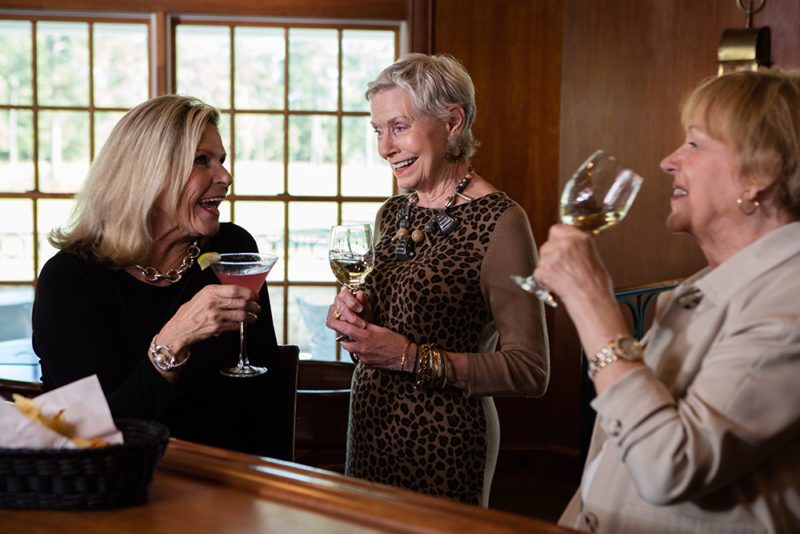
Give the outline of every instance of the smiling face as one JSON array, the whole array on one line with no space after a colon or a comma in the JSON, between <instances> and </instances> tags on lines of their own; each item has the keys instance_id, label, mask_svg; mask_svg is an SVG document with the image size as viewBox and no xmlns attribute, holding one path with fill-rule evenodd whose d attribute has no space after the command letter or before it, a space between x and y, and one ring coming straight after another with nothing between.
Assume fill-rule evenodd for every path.
<instances>
[{"instance_id":1,"label":"smiling face","mask_svg":"<svg viewBox=\"0 0 800 534\"><path fill-rule=\"evenodd\" d=\"M436 184L447 176L446 170L449 164L445 160L446 146L450 128L445 123L420 114L415 108L410 95L403 89L396 87L378 92L371 97L371 123L377 135L379 154L390 163L399 185L403 189L419 191L428 191L435 188Z\"/></svg>"},{"instance_id":2,"label":"smiling face","mask_svg":"<svg viewBox=\"0 0 800 534\"><path fill-rule=\"evenodd\" d=\"M667 226L672 232L687 232L700 242L719 240L737 229L743 215L737 206L737 199L741 197L747 186L741 175L739 157L732 147L722 140L711 137L702 126L702 116L699 112L694 114L687 131L685 142L661 162L661 168L674 177L671 201L671 212L667 219Z\"/></svg>"},{"instance_id":3,"label":"smiling face","mask_svg":"<svg viewBox=\"0 0 800 534\"><path fill-rule=\"evenodd\" d=\"M205 129L197 146L191 171L178 203L176 215L170 225L167 221L166 196L163 192L159 197L156 208L156 220L173 232L177 232L182 236L213 236L219 229L219 205L225 198L228 189L232 182L231 174L223 167L226 155L217 127L210 123ZM162 228L162 232L156 231L157 236L161 235L166 228Z\"/></svg>"}]
</instances>

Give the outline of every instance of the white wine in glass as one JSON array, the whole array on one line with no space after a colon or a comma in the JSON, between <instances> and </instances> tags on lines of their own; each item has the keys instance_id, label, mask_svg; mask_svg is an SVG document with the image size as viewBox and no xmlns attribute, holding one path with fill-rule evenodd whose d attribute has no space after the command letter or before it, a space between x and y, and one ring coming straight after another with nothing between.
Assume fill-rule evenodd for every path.
<instances>
[{"instance_id":1,"label":"white wine in glass","mask_svg":"<svg viewBox=\"0 0 800 534\"><path fill-rule=\"evenodd\" d=\"M595 235L620 222L627 214L643 182L642 177L602 150L598 150L582 164L565 185L560 200L560 221ZM526 291L533 293L549 306L556 307L557 303L547 289L539 285L532 275L525 277L513 275L511 279Z\"/></svg>"},{"instance_id":2,"label":"white wine in glass","mask_svg":"<svg viewBox=\"0 0 800 534\"><path fill-rule=\"evenodd\" d=\"M337 280L355 294L374 268L374 250L370 225L366 224L342 225L334 226L331 231L329 254L329 260L330 266Z\"/></svg>"},{"instance_id":3,"label":"white wine in glass","mask_svg":"<svg viewBox=\"0 0 800 534\"><path fill-rule=\"evenodd\" d=\"M354 295L364 283L374 267L374 249L371 228L369 224L354 224L352 225L339 225L332 227L330 236L329 257L330 266L337 280ZM338 336L336 341L350 341L346 336Z\"/></svg>"}]
</instances>

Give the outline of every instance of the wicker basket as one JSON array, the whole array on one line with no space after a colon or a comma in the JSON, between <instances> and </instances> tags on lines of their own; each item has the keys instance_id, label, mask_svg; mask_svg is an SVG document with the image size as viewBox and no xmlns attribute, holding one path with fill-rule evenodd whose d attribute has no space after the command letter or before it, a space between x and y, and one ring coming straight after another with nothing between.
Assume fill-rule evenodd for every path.
<instances>
[{"instance_id":1,"label":"wicker basket","mask_svg":"<svg viewBox=\"0 0 800 534\"><path fill-rule=\"evenodd\" d=\"M145 502L156 464L165 451L169 432L162 424L152 421L122 419L115 422L124 435L125 444L91 449L68 449L64 450L46 449L0 449L0 508L71 509L101 509L125 507Z\"/></svg>"}]
</instances>

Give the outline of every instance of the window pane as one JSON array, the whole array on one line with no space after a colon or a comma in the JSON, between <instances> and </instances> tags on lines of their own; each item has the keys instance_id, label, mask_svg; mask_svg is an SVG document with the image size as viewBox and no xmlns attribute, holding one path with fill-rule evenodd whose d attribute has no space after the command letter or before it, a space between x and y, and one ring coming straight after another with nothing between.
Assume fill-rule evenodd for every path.
<instances>
[{"instance_id":1,"label":"window pane","mask_svg":"<svg viewBox=\"0 0 800 534\"><path fill-rule=\"evenodd\" d=\"M68 222L70 216L75 205L75 200L71 199L40 199L38 203L37 218L38 216L38 234L39 272L46 261L58 251L48 241L48 236L52 230L65 226Z\"/></svg>"},{"instance_id":2,"label":"window pane","mask_svg":"<svg viewBox=\"0 0 800 534\"><path fill-rule=\"evenodd\" d=\"M178 93L197 97L213 106L226 109L230 109L230 35L228 26L209 26L179 25L176 29L176 64Z\"/></svg>"},{"instance_id":3,"label":"window pane","mask_svg":"<svg viewBox=\"0 0 800 534\"><path fill-rule=\"evenodd\" d=\"M0 199L0 211L3 215L0 219L0 279L12 281L32 281L34 277L33 254L33 200L27 199Z\"/></svg>"},{"instance_id":4,"label":"window pane","mask_svg":"<svg viewBox=\"0 0 800 534\"><path fill-rule=\"evenodd\" d=\"M89 116L88 112L59 111L42 111L39 115L39 152L40 190L48 192L78 192L85 178L89 167L89 143L88 134Z\"/></svg>"},{"instance_id":5,"label":"window pane","mask_svg":"<svg viewBox=\"0 0 800 534\"><path fill-rule=\"evenodd\" d=\"M240 109L284 109L284 75L285 49L284 30L280 28L261 28L239 27L235 30L235 106Z\"/></svg>"},{"instance_id":6,"label":"window pane","mask_svg":"<svg viewBox=\"0 0 800 534\"><path fill-rule=\"evenodd\" d=\"M89 93L88 36L88 24L68 22L40 22L37 26L37 60L38 104L43 105L60 105L87 106Z\"/></svg>"},{"instance_id":7,"label":"window pane","mask_svg":"<svg viewBox=\"0 0 800 534\"><path fill-rule=\"evenodd\" d=\"M295 195L336 195L336 117L317 115L289 116L289 193Z\"/></svg>"},{"instance_id":8,"label":"window pane","mask_svg":"<svg viewBox=\"0 0 800 534\"><path fill-rule=\"evenodd\" d=\"M31 326L31 316L34 291L33 286L5 286L0 288L0 347L5 349L10 345L7 341L30 337L32 333ZM0 349L0 358L4 358L1 364L6 362L4 357L8 355L7 351Z\"/></svg>"},{"instance_id":9,"label":"window pane","mask_svg":"<svg viewBox=\"0 0 800 534\"><path fill-rule=\"evenodd\" d=\"M94 116L94 132L95 154L99 153L109 136L114 127L124 115L126 112L96 112Z\"/></svg>"},{"instance_id":10,"label":"window pane","mask_svg":"<svg viewBox=\"0 0 800 534\"><path fill-rule=\"evenodd\" d=\"M328 246L330 227L336 224L337 206L335 202L291 202L289 206L289 280L296 281L335 281L328 263Z\"/></svg>"},{"instance_id":11,"label":"window pane","mask_svg":"<svg viewBox=\"0 0 800 534\"><path fill-rule=\"evenodd\" d=\"M284 206L283 202L237 201L235 208L235 222L250 232L255 237L260 252L278 255L279 259L268 276L268 282L280 282L284 280Z\"/></svg>"},{"instance_id":12,"label":"window pane","mask_svg":"<svg viewBox=\"0 0 800 534\"><path fill-rule=\"evenodd\" d=\"M32 26L30 22L24 21L0 21L0 63L0 104L21 105L32 105Z\"/></svg>"},{"instance_id":13,"label":"window pane","mask_svg":"<svg viewBox=\"0 0 800 534\"><path fill-rule=\"evenodd\" d=\"M374 225L376 214L382 203L364 202L342 203L342 224L367 224Z\"/></svg>"},{"instance_id":14,"label":"window pane","mask_svg":"<svg viewBox=\"0 0 800 534\"><path fill-rule=\"evenodd\" d=\"M370 108L364 97L368 82L373 81L382 70L393 62L394 56L395 32L388 31L343 30L342 35L342 108L346 111L366 111Z\"/></svg>"},{"instance_id":15,"label":"window pane","mask_svg":"<svg viewBox=\"0 0 800 534\"><path fill-rule=\"evenodd\" d=\"M383 196L387 197L392 194L392 176L389 166L378 154L376 137L368 117L349 117L342 117L342 194L346 196Z\"/></svg>"},{"instance_id":16,"label":"window pane","mask_svg":"<svg viewBox=\"0 0 800 534\"><path fill-rule=\"evenodd\" d=\"M289 104L291 110L312 110L333 111L337 109L338 82L338 39L336 30L308 29L290 29L289 34Z\"/></svg>"},{"instance_id":17,"label":"window pane","mask_svg":"<svg viewBox=\"0 0 800 534\"><path fill-rule=\"evenodd\" d=\"M284 303L284 296L283 287L279 286L273 285L269 281L267 282L274 327L277 339L279 344L287 344L283 331Z\"/></svg>"},{"instance_id":18,"label":"window pane","mask_svg":"<svg viewBox=\"0 0 800 534\"><path fill-rule=\"evenodd\" d=\"M335 333L326 327L325 320L328 309L335 295L336 287L289 287L289 322L288 343L300 346L301 358L311 358L323 360L336 360L336 352Z\"/></svg>"},{"instance_id":19,"label":"window pane","mask_svg":"<svg viewBox=\"0 0 800 534\"><path fill-rule=\"evenodd\" d=\"M284 119L283 115L236 114L235 174L234 188L237 195L274 195L284 191L283 163Z\"/></svg>"},{"instance_id":20,"label":"window pane","mask_svg":"<svg viewBox=\"0 0 800 534\"><path fill-rule=\"evenodd\" d=\"M41 375L38 360L32 349L31 342L31 318L34 290L32 286L6 286L0 288L0 378L27 381L34 381L39 380Z\"/></svg>"},{"instance_id":21,"label":"window pane","mask_svg":"<svg viewBox=\"0 0 800 534\"><path fill-rule=\"evenodd\" d=\"M223 146L228 154L223 165L230 173L231 171L231 164L232 158L229 153L231 145L231 117L230 113L220 113L220 117L218 127L219 132Z\"/></svg>"},{"instance_id":22,"label":"window pane","mask_svg":"<svg viewBox=\"0 0 800 534\"><path fill-rule=\"evenodd\" d=\"M95 105L110 107L132 107L147 99L149 78L148 73L148 37L147 26L143 24L99 24L94 25L94 95Z\"/></svg>"},{"instance_id":23,"label":"window pane","mask_svg":"<svg viewBox=\"0 0 800 534\"><path fill-rule=\"evenodd\" d=\"M10 192L21 192L33 190L34 186L33 141L33 112L28 110L9 109L0 111L0 190Z\"/></svg>"}]
</instances>

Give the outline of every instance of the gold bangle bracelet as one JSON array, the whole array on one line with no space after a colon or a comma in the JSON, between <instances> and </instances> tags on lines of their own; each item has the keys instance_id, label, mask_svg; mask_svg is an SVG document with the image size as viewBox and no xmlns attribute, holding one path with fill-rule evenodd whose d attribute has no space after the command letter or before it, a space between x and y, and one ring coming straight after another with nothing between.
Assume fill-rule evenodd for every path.
<instances>
[{"instance_id":1,"label":"gold bangle bracelet","mask_svg":"<svg viewBox=\"0 0 800 534\"><path fill-rule=\"evenodd\" d=\"M406 344L403 350L401 358L400 369L401 372L405 372L405 363L408 355L408 351L413 341L409 340Z\"/></svg>"}]
</instances>

